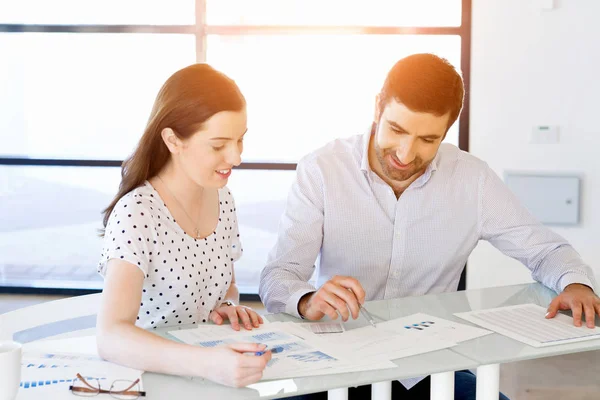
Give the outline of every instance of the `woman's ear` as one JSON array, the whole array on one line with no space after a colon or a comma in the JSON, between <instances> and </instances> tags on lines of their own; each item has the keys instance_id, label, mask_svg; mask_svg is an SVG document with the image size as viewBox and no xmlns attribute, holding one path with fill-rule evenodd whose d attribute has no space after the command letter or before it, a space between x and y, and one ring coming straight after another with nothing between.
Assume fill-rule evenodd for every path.
<instances>
[{"instance_id":1,"label":"woman's ear","mask_svg":"<svg viewBox=\"0 0 600 400\"><path fill-rule=\"evenodd\" d=\"M171 128L164 128L161 132L161 136L165 144L169 150L172 154L176 154L180 152L181 146L181 142L175 133Z\"/></svg>"}]
</instances>

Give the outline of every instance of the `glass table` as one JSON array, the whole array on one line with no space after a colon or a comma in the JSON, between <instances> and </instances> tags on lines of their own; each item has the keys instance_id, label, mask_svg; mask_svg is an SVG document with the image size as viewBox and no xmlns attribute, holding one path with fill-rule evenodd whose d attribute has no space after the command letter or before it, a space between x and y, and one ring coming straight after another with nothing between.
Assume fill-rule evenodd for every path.
<instances>
[{"instance_id":1,"label":"glass table","mask_svg":"<svg viewBox=\"0 0 600 400\"><path fill-rule=\"evenodd\" d=\"M148 399L160 399L166 396L179 399L216 398L239 399L273 399L329 390L329 399L347 399L347 388L367 384L373 384L373 399L389 399L391 395L391 381L419 376L432 375L432 400L447 400L453 398L454 371L466 369L477 369L477 399L482 400L498 399L499 388L499 364L600 349L600 339L541 348L535 348L501 335L495 333L465 342L451 348L394 360L397 368L260 382L249 387L238 389L227 387L202 379L145 372L143 380ZM388 320L407 316L416 313L423 313L465 324L472 324L455 316L453 313L522 304L533 303L546 307L556 294L540 284L528 284L451 293L446 293L370 302L365 305L377 320ZM47 316L52 305L46 302L44 316L32 307L19 310L10 317L15 321L21 321L28 316L35 316L44 321L36 323L35 318L31 318L30 328L21 330L11 336L16 340L25 343L54 336L82 336L94 334L95 316L91 315L65 320L65 308L82 302L76 297L68 300L68 304L62 299L59 307L55 307L56 318ZM268 315L271 321L300 321L287 314ZM363 317L346 323L347 330L366 325L367 321ZM167 331L177 329L194 329L196 325L166 328L153 332L168 337ZM76 315L86 315L83 311Z\"/></svg>"}]
</instances>

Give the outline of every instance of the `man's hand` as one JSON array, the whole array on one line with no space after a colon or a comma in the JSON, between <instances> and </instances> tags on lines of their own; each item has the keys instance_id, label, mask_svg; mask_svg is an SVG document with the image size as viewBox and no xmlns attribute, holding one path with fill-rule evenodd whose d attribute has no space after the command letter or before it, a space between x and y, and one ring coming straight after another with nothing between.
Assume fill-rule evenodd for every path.
<instances>
[{"instance_id":1,"label":"man's hand","mask_svg":"<svg viewBox=\"0 0 600 400\"><path fill-rule=\"evenodd\" d=\"M554 298L548 308L548 312L545 318L552 318L557 314L558 310L572 310L574 325L578 327L582 326L582 314L585 313L585 317L588 328L594 328L595 324L595 316L597 313L600 317L600 298L596 296L592 289L585 285L581 284L570 284L565 288L561 294Z\"/></svg>"},{"instance_id":2,"label":"man's hand","mask_svg":"<svg viewBox=\"0 0 600 400\"><path fill-rule=\"evenodd\" d=\"M338 312L342 317L343 321L347 321L351 313L353 319L357 319L360 311L359 304L364 303L365 297L365 292L358 280L351 277L341 276L334 276L331 280L327 281L318 291L308 294L302 297L298 305L298 310L301 315L307 319L312 320L320 320L325 314L335 320L338 316Z\"/></svg>"}]
</instances>

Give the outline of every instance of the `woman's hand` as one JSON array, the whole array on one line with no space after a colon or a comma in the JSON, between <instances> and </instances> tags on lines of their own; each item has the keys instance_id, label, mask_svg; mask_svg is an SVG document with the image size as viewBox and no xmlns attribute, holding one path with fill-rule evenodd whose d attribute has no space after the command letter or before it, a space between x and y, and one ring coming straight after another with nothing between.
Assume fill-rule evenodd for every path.
<instances>
[{"instance_id":1,"label":"woman's hand","mask_svg":"<svg viewBox=\"0 0 600 400\"><path fill-rule=\"evenodd\" d=\"M235 387L243 387L256 382L262 378L264 369L271 358L271 352L267 351L258 357L255 353L264 351L266 347L264 344L248 343L236 343L227 346L210 348L211 358L210 367L205 370L203 377L224 385Z\"/></svg>"},{"instance_id":2,"label":"woman's hand","mask_svg":"<svg viewBox=\"0 0 600 400\"><path fill-rule=\"evenodd\" d=\"M210 313L210 318L215 324L220 325L227 319L229 319L231 325L234 330L239 331L240 329L240 320L246 330L252 330L253 327L257 328L264 322L261 316L249 307L241 306L230 306L223 304Z\"/></svg>"}]
</instances>

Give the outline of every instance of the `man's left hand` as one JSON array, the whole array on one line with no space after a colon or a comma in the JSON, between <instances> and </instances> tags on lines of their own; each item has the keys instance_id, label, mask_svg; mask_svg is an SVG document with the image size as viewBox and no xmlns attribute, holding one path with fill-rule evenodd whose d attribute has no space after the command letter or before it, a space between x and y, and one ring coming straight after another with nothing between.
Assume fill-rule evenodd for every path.
<instances>
[{"instance_id":1,"label":"man's left hand","mask_svg":"<svg viewBox=\"0 0 600 400\"><path fill-rule=\"evenodd\" d=\"M545 318L553 318L559 310L572 310L573 320L574 325L578 327L582 326L582 315L585 314L586 323L588 328L594 328L595 324L595 316L597 313L600 317L600 298L595 294L591 288L585 285L575 283L567 286L562 293L553 299L548 308L548 312Z\"/></svg>"}]
</instances>

